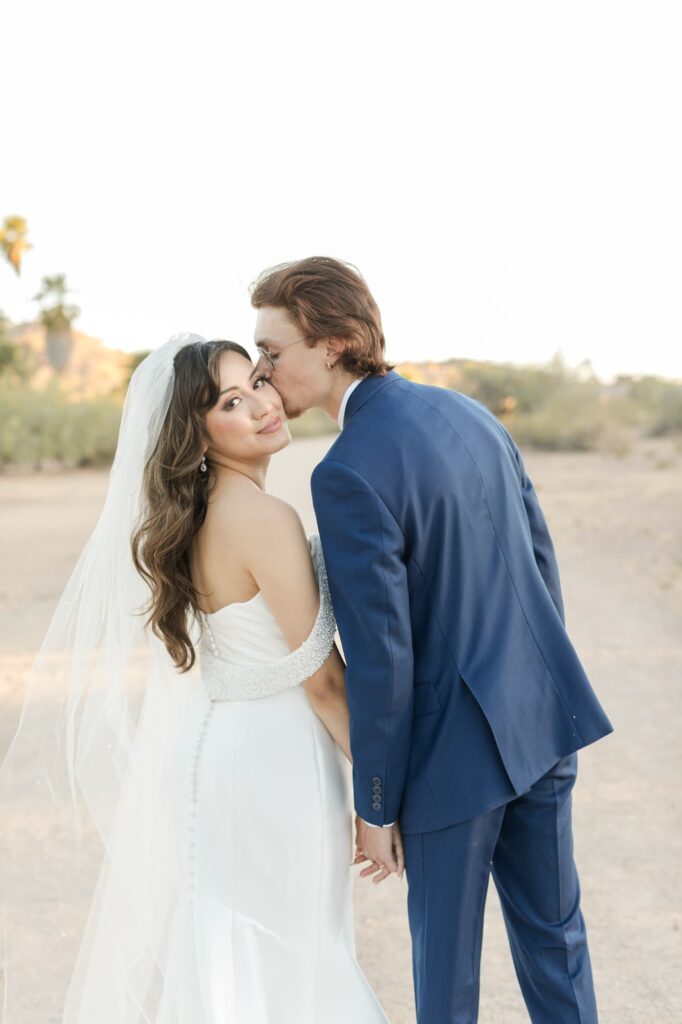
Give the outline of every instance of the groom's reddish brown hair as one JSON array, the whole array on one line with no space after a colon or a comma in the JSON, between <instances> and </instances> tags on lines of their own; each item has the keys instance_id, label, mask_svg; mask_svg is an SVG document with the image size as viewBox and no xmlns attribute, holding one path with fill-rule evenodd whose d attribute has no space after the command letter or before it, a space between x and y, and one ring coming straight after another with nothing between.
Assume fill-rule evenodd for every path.
<instances>
[{"instance_id":1,"label":"groom's reddish brown hair","mask_svg":"<svg viewBox=\"0 0 682 1024\"><path fill-rule=\"evenodd\" d=\"M360 376L374 374L383 375L394 367L384 359L385 342L379 309L363 277L353 265L328 257L311 257L269 268L260 275L251 287L251 303L256 308L270 306L282 308L303 333L310 348L320 340L329 337L343 338L346 344L338 362L349 373Z\"/></svg>"}]
</instances>

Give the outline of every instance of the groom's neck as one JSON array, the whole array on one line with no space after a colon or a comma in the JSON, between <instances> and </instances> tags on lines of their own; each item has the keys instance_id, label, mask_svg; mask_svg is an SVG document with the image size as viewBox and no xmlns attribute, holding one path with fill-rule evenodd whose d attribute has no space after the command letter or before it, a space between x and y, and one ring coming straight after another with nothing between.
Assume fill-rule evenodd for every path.
<instances>
[{"instance_id":1,"label":"groom's neck","mask_svg":"<svg viewBox=\"0 0 682 1024\"><path fill-rule=\"evenodd\" d=\"M338 418L341 403L344 395L349 386L356 380L359 379L359 375L348 373L343 371L334 374L334 379L332 383L331 388L321 406L334 421Z\"/></svg>"}]
</instances>

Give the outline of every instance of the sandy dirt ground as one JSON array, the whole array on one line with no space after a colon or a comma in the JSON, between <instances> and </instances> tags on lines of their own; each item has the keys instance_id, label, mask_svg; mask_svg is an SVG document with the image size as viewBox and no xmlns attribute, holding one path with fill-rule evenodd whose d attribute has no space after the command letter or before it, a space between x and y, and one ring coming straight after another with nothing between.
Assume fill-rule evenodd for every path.
<instances>
[{"instance_id":1,"label":"sandy dirt ground","mask_svg":"<svg viewBox=\"0 0 682 1024\"><path fill-rule=\"evenodd\" d=\"M579 754L579 777L574 793L575 845L602 1024L661 1024L682 1020L680 863L682 858L681 712L682 640L682 449L669 441L642 442L625 458L596 454L526 454L526 463L549 522L559 559L569 634L617 731ZM41 640L59 594L98 515L108 483L106 471L0 477L0 754L7 748L20 709L25 672ZM355 889L358 958L393 1024L414 1022L410 945L405 903L408 884L391 877L378 887L358 878ZM516 982L495 890L491 883L487 904L483 953L480 1021L486 1024L517 1024L528 1019ZM272 462L269 488L297 506L309 531L315 530L307 478L331 441L327 439L298 440ZM36 964L36 984L50 977L44 965Z\"/></svg>"}]
</instances>

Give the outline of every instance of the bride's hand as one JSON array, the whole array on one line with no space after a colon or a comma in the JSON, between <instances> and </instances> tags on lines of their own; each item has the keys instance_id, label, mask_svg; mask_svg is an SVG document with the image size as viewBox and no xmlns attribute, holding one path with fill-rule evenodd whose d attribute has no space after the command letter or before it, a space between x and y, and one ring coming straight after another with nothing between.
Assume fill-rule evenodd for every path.
<instances>
[{"instance_id":1,"label":"bride's hand","mask_svg":"<svg viewBox=\"0 0 682 1024\"><path fill-rule=\"evenodd\" d=\"M360 878L375 874L372 884L378 884L392 873L396 873L401 880L404 872L404 851L402 838L398 823L388 828L379 829L370 827L356 815L356 843L353 864L359 864L369 860L370 864L359 873ZM364 852L366 847L370 853Z\"/></svg>"}]
</instances>

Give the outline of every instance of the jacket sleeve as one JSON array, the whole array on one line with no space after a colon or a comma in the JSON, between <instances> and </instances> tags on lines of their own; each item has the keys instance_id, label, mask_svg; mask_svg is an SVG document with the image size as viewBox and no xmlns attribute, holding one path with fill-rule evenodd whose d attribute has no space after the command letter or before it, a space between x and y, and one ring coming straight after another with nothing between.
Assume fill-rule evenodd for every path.
<instances>
[{"instance_id":1,"label":"jacket sleeve","mask_svg":"<svg viewBox=\"0 0 682 1024\"><path fill-rule=\"evenodd\" d=\"M376 492L357 472L328 458L317 466L311 480L312 494L334 611L347 663L346 685L350 714L350 738L353 763L354 802L357 814L370 824L383 825L397 820L406 778L411 739L413 703L413 660L411 626L403 534L396 520Z\"/></svg>"},{"instance_id":2,"label":"jacket sleeve","mask_svg":"<svg viewBox=\"0 0 682 1024\"><path fill-rule=\"evenodd\" d=\"M536 563L548 591L564 625L565 617L558 566L550 533L535 490L526 470L520 453L516 444L512 441L514 453L519 472L522 494L526 515L528 520Z\"/></svg>"}]
</instances>

